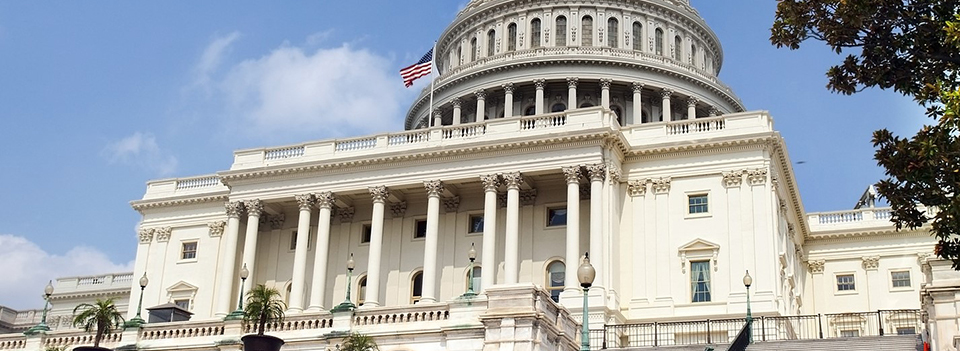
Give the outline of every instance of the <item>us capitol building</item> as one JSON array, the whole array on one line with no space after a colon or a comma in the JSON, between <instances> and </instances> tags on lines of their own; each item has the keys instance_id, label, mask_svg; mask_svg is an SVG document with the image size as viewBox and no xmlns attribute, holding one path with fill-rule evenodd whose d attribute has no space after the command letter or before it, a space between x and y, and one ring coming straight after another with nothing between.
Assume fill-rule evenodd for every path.
<instances>
[{"instance_id":1,"label":"us capitol building","mask_svg":"<svg viewBox=\"0 0 960 351\"><path fill-rule=\"evenodd\" d=\"M957 350L960 275L932 254L935 242L926 229L895 231L889 209L877 207L869 189L854 210L825 213L805 212L785 144L766 111L747 111L734 92L717 78L724 59L719 39L686 0L473 0L462 10L437 41L435 103L431 109L429 88L411 105L401 132L235 151L231 168L211 175L150 181L143 197L131 205L142 214L134 273L57 279L46 333L23 335L22 330L40 321L40 311L0 311L1 350L40 350L91 343L92 336L68 326L73 306L96 297L115 296L131 319L142 296L143 317L161 309L188 321L154 321L108 336L104 345L133 350L240 350L239 337L250 330L224 317L237 308L239 295L257 283L280 290L288 306L285 322L269 325L267 333L284 338L288 350L335 350L348 330L374 336L382 350L577 350L584 300L576 272L586 251L597 275L588 295L591 348L636 349L681 345L677 350L702 350L705 345L728 345L746 321L749 300L755 350L795 349L914 350L921 339L937 350ZM346 300L360 306L354 310L334 309ZM748 290L743 281L747 270L753 281Z\"/></svg>"}]
</instances>

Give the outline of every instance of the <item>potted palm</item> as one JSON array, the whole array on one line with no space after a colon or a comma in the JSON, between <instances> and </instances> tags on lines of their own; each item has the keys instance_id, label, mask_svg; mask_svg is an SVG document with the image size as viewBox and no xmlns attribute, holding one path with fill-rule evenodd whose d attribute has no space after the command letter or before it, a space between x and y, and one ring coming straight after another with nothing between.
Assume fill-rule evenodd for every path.
<instances>
[{"instance_id":1,"label":"potted palm","mask_svg":"<svg viewBox=\"0 0 960 351\"><path fill-rule=\"evenodd\" d=\"M281 322L284 317L285 303L282 301L280 293L276 289L268 288L264 285L260 284L247 293L243 321L248 324L253 323L256 327L257 333L246 335L241 338L245 351L279 351L284 342L282 339L264 334L266 323L271 322Z\"/></svg>"},{"instance_id":2,"label":"potted palm","mask_svg":"<svg viewBox=\"0 0 960 351\"><path fill-rule=\"evenodd\" d=\"M118 311L112 298L104 300L98 298L94 304L84 303L75 307L74 312L73 325L86 331L89 332L95 328L96 332L93 346L80 346L73 349L77 351L91 351L110 350L98 346L105 335L120 328L124 321L122 314Z\"/></svg>"},{"instance_id":3,"label":"potted palm","mask_svg":"<svg viewBox=\"0 0 960 351\"><path fill-rule=\"evenodd\" d=\"M352 333L343 340L343 345L338 349L341 351L379 351L378 345L375 342L372 337L358 333Z\"/></svg>"}]
</instances>

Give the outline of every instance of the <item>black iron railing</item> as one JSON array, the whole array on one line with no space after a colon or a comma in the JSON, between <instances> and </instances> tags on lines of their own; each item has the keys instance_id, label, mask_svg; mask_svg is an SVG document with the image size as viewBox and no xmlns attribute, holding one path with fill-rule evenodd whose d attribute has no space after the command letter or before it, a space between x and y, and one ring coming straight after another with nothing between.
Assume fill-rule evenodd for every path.
<instances>
[{"instance_id":1,"label":"black iron railing","mask_svg":"<svg viewBox=\"0 0 960 351\"><path fill-rule=\"evenodd\" d=\"M873 336L916 334L922 329L921 314L920 310L880 310L872 312L765 317L755 317L752 322L753 338L754 342ZM590 336L592 349L617 348L731 343L746 322L745 318L671 322L657 322L615 325L605 325L603 330L592 330Z\"/></svg>"}]
</instances>

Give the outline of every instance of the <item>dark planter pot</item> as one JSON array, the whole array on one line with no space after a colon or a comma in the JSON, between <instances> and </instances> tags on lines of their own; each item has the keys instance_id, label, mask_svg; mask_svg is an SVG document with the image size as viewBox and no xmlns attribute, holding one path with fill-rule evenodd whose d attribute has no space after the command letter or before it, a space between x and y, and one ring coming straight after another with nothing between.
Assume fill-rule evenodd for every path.
<instances>
[{"instance_id":1,"label":"dark planter pot","mask_svg":"<svg viewBox=\"0 0 960 351\"><path fill-rule=\"evenodd\" d=\"M250 334L251 335L246 335L241 338L244 346L244 351L279 351L285 342L281 339L273 336Z\"/></svg>"},{"instance_id":2,"label":"dark planter pot","mask_svg":"<svg viewBox=\"0 0 960 351\"><path fill-rule=\"evenodd\" d=\"M79 346L72 349L75 351L111 351L111 349L101 347L87 346Z\"/></svg>"}]
</instances>

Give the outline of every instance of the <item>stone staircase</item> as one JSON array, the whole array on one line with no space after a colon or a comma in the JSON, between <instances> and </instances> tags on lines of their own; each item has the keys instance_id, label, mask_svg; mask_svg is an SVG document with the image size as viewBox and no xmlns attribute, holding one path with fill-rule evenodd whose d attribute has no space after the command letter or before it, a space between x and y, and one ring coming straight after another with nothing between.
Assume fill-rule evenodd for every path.
<instances>
[{"instance_id":1,"label":"stone staircase","mask_svg":"<svg viewBox=\"0 0 960 351\"><path fill-rule=\"evenodd\" d=\"M848 351L911 351L918 350L918 337L914 335L872 337L841 338L806 340L766 342L758 342L751 345L746 349L749 351L835 351L839 350ZM682 346L649 347L620 349L626 351L650 351L654 350L669 351L703 351L706 345L686 345ZM711 345L717 351L725 351L730 345Z\"/></svg>"}]
</instances>

